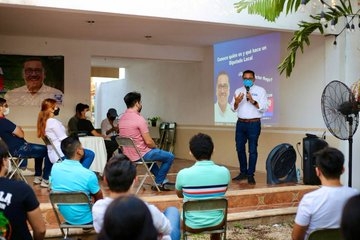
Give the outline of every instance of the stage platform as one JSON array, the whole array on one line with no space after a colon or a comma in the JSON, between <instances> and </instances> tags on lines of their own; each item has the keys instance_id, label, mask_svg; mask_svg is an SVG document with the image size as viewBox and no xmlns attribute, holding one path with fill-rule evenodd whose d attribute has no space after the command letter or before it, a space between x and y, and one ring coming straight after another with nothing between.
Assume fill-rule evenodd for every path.
<instances>
[{"instance_id":1,"label":"stage platform","mask_svg":"<svg viewBox=\"0 0 360 240\"><path fill-rule=\"evenodd\" d=\"M277 217L277 218L288 217L292 218L296 212L297 205L304 194L310 191L316 190L319 186L315 186L292 183L273 185L266 184L266 172L257 171L255 175L256 185L249 185L246 180L242 181L231 181L226 195L229 201L229 208L228 221L243 221L248 220L260 223L266 218ZM41 208L47 227L47 237L60 236L60 232L57 225L55 217L53 213L49 199L49 190L32 184L33 177L26 177L28 182L33 188L41 204ZM177 197L175 191L155 192L150 189L150 185L145 185L145 188L140 191L138 196L144 200L157 206L160 210L164 210L167 206L176 206L180 211L182 207L182 200ZM175 182L177 172L182 169L193 165L195 161L179 159L175 159L174 163L168 175L169 181ZM232 167L228 167L233 178L239 173L238 168ZM99 176L99 181L105 197L108 193L108 190Z\"/></svg>"}]
</instances>

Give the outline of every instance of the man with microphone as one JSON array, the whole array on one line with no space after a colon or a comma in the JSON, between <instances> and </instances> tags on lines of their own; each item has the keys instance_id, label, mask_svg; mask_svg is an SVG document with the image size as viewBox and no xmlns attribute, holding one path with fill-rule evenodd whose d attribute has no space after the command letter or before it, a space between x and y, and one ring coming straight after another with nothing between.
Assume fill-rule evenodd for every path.
<instances>
[{"instance_id":1,"label":"man with microphone","mask_svg":"<svg viewBox=\"0 0 360 240\"><path fill-rule=\"evenodd\" d=\"M231 103L232 110L237 113L236 134L235 139L236 143L236 147L240 169L240 174L232 179L235 180L243 180L247 179L249 184L254 185L256 182L254 176L258 154L257 149L258 141L261 130L261 118L268 108L268 103L267 94L264 88L261 87L254 84L255 80L255 73L251 70L244 71L242 76L243 80L243 87L236 89L234 96ZM245 148L247 142L248 142L249 154L249 164L247 161L246 149Z\"/></svg>"}]
</instances>

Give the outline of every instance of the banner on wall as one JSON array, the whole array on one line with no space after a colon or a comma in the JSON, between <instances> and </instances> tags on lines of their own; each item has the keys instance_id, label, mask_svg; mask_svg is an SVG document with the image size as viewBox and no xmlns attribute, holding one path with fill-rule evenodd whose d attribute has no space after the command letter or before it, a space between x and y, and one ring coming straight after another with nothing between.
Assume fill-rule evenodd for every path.
<instances>
[{"instance_id":1,"label":"banner on wall","mask_svg":"<svg viewBox=\"0 0 360 240\"><path fill-rule=\"evenodd\" d=\"M9 106L41 106L42 101L47 98L52 98L56 100L58 104L62 104L64 95L64 56L40 56L18 55L8 55L0 54L0 96L5 98Z\"/></svg>"}]
</instances>

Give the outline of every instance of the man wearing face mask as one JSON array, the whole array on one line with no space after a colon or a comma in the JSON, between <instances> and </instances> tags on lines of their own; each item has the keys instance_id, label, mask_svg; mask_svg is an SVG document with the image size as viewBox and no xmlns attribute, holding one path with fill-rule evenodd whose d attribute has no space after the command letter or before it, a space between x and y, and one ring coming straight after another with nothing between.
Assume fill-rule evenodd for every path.
<instances>
[{"instance_id":1,"label":"man wearing face mask","mask_svg":"<svg viewBox=\"0 0 360 240\"><path fill-rule=\"evenodd\" d=\"M261 87L254 84L255 80L255 73L251 70L245 70L242 75L244 87L236 89L231 105L233 111L237 113L238 119L236 125L236 135L235 137L237 154L240 167L240 174L232 179L235 180L243 180L247 179L249 184L253 185L256 184L254 176L258 154L257 149L258 141L261 130L261 123L260 119L268 108L267 94L264 88ZM248 141L249 163L247 161L246 151L245 146Z\"/></svg>"},{"instance_id":2,"label":"man wearing face mask","mask_svg":"<svg viewBox=\"0 0 360 240\"><path fill-rule=\"evenodd\" d=\"M5 178L10 170L11 162L8 155L8 148L4 141L0 140L0 196L1 194L0 203L0 239L9 239L40 240L44 239L46 230L45 224L42 215L39 202L36 197L34 192L30 186L24 182ZM33 234L30 233L27 222L30 224Z\"/></svg>"},{"instance_id":3,"label":"man wearing face mask","mask_svg":"<svg viewBox=\"0 0 360 240\"><path fill-rule=\"evenodd\" d=\"M47 147L44 145L29 143L24 139L24 132L21 127L16 125L5 117L9 110L6 100L4 98L0 98L0 136L2 140L6 142L9 148L10 153L14 156L22 157L27 158L35 158L35 177L43 178L40 187L49 187L49 177L52 165L47 154ZM21 165L19 168L26 167L27 162L23 161L24 165ZM42 165L44 159L44 168L42 171Z\"/></svg>"},{"instance_id":4,"label":"man wearing face mask","mask_svg":"<svg viewBox=\"0 0 360 240\"><path fill-rule=\"evenodd\" d=\"M161 191L165 191L174 189L174 183L170 183L166 178L166 176L173 163L174 157L172 153L159 149L150 135L147 123L144 117L140 115L142 109L141 98L141 94L137 92L130 92L125 95L124 99L127 109L122 115L119 120L119 135L122 137L129 137L133 139L145 161L156 161L161 162L160 168L156 163L151 170L155 177L155 181ZM139 160L138 155L129 149L124 149L124 153L131 161L135 161ZM152 190L156 191L157 189L153 185Z\"/></svg>"},{"instance_id":5,"label":"man wearing face mask","mask_svg":"<svg viewBox=\"0 0 360 240\"><path fill-rule=\"evenodd\" d=\"M79 114L77 114L78 119L77 126L78 131L86 133L86 135L90 136L94 136L103 137L105 141L104 140L107 153L107 160L109 160L112 156L114 151L118 149L118 145L117 143L106 136L97 132L92 123L89 119L91 119L92 115L88 106L89 105L83 105L82 108L79 108Z\"/></svg>"},{"instance_id":6,"label":"man wearing face mask","mask_svg":"<svg viewBox=\"0 0 360 240\"><path fill-rule=\"evenodd\" d=\"M107 114L107 118L103 119L101 123L101 133L106 136L112 139L113 139L117 136L119 131L118 130L117 122L118 122L116 118L118 117L118 115L116 109L112 108L109 108Z\"/></svg>"}]
</instances>

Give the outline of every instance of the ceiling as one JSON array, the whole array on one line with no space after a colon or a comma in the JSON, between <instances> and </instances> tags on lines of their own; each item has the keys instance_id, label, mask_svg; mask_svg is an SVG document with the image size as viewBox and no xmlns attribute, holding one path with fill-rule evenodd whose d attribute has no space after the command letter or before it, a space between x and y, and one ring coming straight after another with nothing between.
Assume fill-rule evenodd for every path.
<instances>
[{"instance_id":1,"label":"ceiling","mask_svg":"<svg viewBox=\"0 0 360 240\"><path fill-rule=\"evenodd\" d=\"M240 27L242 26L179 20L174 19L154 18L129 15L112 14L96 12L74 11L60 9L38 8L33 8L17 6L0 5L0 35L28 36L58 38L106 41L125 42L160 45L189 46L199 47L210 46L217 42L257 35L269 32L269 30ZM144 36L152 36L148 39Z\"/></svg>"}]
</instances>

